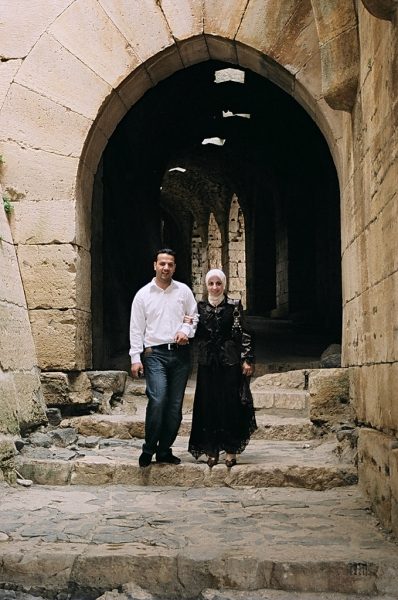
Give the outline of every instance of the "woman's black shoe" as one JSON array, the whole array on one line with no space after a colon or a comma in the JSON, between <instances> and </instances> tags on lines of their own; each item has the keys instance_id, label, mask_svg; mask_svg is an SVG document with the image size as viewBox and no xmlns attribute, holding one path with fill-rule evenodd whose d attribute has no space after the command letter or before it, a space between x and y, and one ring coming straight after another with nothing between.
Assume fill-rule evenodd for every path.
<instances>
[{"instance_id":1,"label":"woman's black shoe","mask_svg":"<svg viewBox=\"0 0 398 600\"><path fill-rule=\"evenodd\" d=\"M225 463L227 467L227 468L231 468L237 464L237 462L236 458L231 458L233 459L227 459L226 458Z\"/></svg>"},{"instance_id":2,"label":"woman's black shoe","mask_svg":"<svg viewBox=\"0 0 398 600\"><path fill-rule=\"evenodd\" d=\"M211 468L218 464L218 457L215 457L209 456L207 461L207 465Z\"/></svg>"}]
</instances>

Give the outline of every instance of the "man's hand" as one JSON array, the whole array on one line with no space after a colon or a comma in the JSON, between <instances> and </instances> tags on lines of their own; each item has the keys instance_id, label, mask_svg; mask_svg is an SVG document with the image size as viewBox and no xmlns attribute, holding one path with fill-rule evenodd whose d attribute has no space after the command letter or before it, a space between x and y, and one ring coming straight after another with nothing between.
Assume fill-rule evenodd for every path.
<instances>
[{"instance_id":1,"label":"man's hand","mask_svg":"<svg viewBox=\"0 0 398 600\"><path fill-rule=\"evenodd\" d=\"M184 332L180 331L178 331L175 337L175 342L179 345L185 345L189 343L189 341L188 337Z\"/></svg>"},{"instance_id":2,"label":"man's hand","mask_svg":"<svg viewBox=\"0 0 398 600\"><path fill-rule=\"evenodd\" d=\"M131 373L133 378L138 378L143 376L144 372L143 364L140 362L136 363L133 363L131 366Z\"/></svg>"},{"instance_id":3,"label":"man's hand","mask_svg":"<svg viewBox=\"0 0 398 600\"><path fill-rule=\"evenodd\" d=\"M252 376L254 372L254 365L249 364L248 362L244 361L242 365L242 371L243 375L250 376Z\"/></svg>"}]
</instances>

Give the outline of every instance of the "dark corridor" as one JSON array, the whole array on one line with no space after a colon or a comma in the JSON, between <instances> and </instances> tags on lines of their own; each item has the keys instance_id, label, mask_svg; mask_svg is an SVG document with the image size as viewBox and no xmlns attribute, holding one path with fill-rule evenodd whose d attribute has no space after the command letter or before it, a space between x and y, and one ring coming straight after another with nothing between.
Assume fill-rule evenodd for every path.
<instances>
[{"instance_id":1,"label":"dark corridor","mask_svg":"<svg viewBox=\"0 0 398 600\"><path fill-rule=\"evenodd\" d=\"M245 219L247 302L247 314L274 319L287 319L303 330L321 332L326 344L341 341L340 202L336 171L327 145L320 131L305 111L292 97L270 82L246 70L244 84L233 81L215 83L215 72L233 65L207 62L177 73L146 93L118 125L104 153L96 178L93 195L92 262L93 366L97 369L128 368L128 333L130 306L135 292L153 277L153 251L162 246L171 246L178 252L176 278L191 285L191 241L193 224L205 226L212 211L220 223L226 222L232 195L237 194ZM203 139L216 137L225 140L224 145L202 144Z\"/></svg>"}]
</instances>

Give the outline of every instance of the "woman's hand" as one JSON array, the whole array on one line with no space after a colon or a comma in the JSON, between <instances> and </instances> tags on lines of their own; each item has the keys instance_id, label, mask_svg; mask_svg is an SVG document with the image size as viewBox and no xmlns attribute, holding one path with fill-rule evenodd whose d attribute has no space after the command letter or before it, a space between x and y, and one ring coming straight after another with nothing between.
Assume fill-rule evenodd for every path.
<instances>
[{"instance_id":1,"label":"woman's hand","mask_svg":"<svg viewBox=\"0 0 398 600\"><path fill-rule=\"evenodd\" d=\"M191 325L193 322L193 316L188 315L184 315L183 323Z\"/></svg>"},{"instance_id":2,"label":"woman's hand","mask_svg":"<svg viewBox=\"0 0 398 600\"><path fill-rule=\"evenodd\" d=\"M252 376L254 372L254 365L249 364L248 362L244 361L242 365L242 371L243 375L248 376Z\"/></svg>"}]
</instances>

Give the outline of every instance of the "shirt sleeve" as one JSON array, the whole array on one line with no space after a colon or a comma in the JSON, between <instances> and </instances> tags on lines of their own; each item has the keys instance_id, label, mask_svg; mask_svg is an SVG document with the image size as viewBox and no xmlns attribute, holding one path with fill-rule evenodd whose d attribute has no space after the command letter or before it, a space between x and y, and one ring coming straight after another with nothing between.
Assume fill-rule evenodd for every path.
<instances>
[{"instance_id":1,"label":"shirt sleeve","mask_svg":"<svg viewBox=\"0 0 398 600\"><path fill-rule=\"evenodd\" d=\"M140 356L143 350L144 340L144 336L146 321L143 301L137 294L132 303L130 323L130 350L129 352L132 364L141 362L141 358Z\"/></svg>"},{"instance_id":2,"label":"shirt sleeve","mask_svg":"<svg viewBox=\"0 0 398 600\"><path fill-rule=\"evenodd\" d=\"M181 325L180 330L188 336L188 338L192 338L195 336L198 320L198 315L197 304L193 294L191 290L187 286L186 290L185 309L185 314L191 316L193 320L192 324L184 323Z\"/></svg>"}]
</instances>

